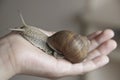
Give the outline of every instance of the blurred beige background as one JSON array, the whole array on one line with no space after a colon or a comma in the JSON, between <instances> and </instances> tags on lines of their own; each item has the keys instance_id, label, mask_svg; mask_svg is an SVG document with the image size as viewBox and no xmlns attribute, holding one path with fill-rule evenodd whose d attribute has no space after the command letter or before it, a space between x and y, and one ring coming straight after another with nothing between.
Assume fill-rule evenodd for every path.
<instances>
[{"instance_id":1,"label":"blurred beige background","mask_svg":"<svg viewBox=\"0 0 120 80\"><path fill-rule=\"evenodd\" d=\"M39 27L46 30L53 31L64 30L62 29L70 30L83 34L88 34L94 32L98 30L103 30L107 28L112 28L116 33L115 39L118 41L118 45L120 41L119 34L120 36L120 0L0 0L0 36L2 36L8 33L9 32L9 28L14 27L22 26L18 11L19 10L21 11L25 20L27 24ZM119 70L120 65L120 61L119 46L118 47L110 56L111 61L110 62L108 65L100 69L89 73L83 76L68 77L60 79L58 80L119 80L120 78L119 73L120 75L120 68ZM9 80L48 80L48 79L30 76L23 75L20 75L16 76Z\"/></svg>"}]
</instances>

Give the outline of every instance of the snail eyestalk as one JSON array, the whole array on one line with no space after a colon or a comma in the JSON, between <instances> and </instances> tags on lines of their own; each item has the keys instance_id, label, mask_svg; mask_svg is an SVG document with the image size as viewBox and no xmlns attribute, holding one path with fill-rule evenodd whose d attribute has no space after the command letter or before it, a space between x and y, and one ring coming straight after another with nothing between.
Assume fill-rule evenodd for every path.
<instances>
[{"instance_id":1,"label":"snail eyestalk","mask_svg":"<svg viewBox=\"0 0 120 80\"><path fill-rule=\"evenodd\" d=\"M24 26L27 26L27 24L26 24L24 19L22 15L22 13L19 13L21 20Z\"/></svg>"},{"instance_id":2,"label":"snail eyestalk","mask_svg":"<svg viewBox=\"0 0 120 80\"><path fill-rule=\"evenodd\" d=\"M22 29L16 29L12 28L9 30L13 31L17 31L24 32L26 30Z\"/></svg>"}]
</instances>

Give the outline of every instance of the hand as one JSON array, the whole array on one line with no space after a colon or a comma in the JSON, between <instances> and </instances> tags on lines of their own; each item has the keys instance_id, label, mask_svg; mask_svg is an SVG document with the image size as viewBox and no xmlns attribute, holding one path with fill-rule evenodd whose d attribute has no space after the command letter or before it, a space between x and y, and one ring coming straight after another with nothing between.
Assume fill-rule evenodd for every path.
<instances>
[{"instance_id":1,"label":"hand","mask_svg":"<svg viewBox=\"0 0 120 80\"><path fill-rule=\"evenodd\" d=\"M73 64L68 61L64 59L57 59L45 53L36 47L35 47L30 43L18 34L14 33L12 33L6 36L0 40L0 61L3 62L3 61L9 63L10 69L9 69L12 75L9 77L11 77L16 74L25 74L37 76L49 78L57 78L65 76L81 75L81 74L92 71L103 66L109 62L109 59L107 55L116 48L117 45L115 41L111 39L114 35L114 33L112 30L108 29L103 31L98 31L88 36L91 42L91 45L89 51L88 56L84 61L79 63ZM46 34L50 35L50 32L46 32ZM7 55L8 55L8 59L4 56ZM2 65L5 66L9 64L7 64ZM1 46L4 45L6 46ZM2 53L5 53L5 55L4 54ZM2 54L2 58L1 56ZM1 75L0 77L1 79Z\"/></svg>"}]
</instances>

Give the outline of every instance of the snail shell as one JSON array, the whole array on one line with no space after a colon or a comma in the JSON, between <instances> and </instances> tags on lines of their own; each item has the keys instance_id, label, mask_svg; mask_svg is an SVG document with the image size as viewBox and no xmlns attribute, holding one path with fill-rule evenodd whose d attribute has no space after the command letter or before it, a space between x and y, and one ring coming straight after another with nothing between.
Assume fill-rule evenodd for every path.
<instances>
[{"instance_id":1,"label":"snail shell","mask_svg":"<svg viewBox=\"0 0 120 80\"><path fill-rule=\"evenodd\" d=\"M90 41L86 38L88 37L82 36L80 35L71 31L69 31L63 30L65 31L60 31L56 33L49 37L48 36L47 42L50 47L56 51L62 54L63 54L64 58L65 58L73 63L77 63L82 61L87 55L90 43Z\"/></svg>"}]
</instances>

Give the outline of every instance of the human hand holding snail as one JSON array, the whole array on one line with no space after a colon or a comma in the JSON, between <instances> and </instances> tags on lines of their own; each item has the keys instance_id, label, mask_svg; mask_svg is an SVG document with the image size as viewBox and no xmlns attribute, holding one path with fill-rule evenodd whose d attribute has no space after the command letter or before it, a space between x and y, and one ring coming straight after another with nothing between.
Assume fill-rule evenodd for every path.
<instances>
[{"instance_id":1,"label":"human hand holding snail","mask_svg":"<svg viewBox=\"0 0 120 80\"><path fill-rule=\"evenodd\" d=\"M88 36L88 40L89 39L91 43L90 47L88 51L88 55L85 59L85 60L79 63L77 63L73 64L65 59L61 59L61 58L56 59L55 57L48 55L44 52L36 47L35 47L32 45L22 37L21 36L21 35L14 33L12 33L6 36L0 40L0 63L5 63L7 64L0 65L3 66L2 72L0 72L1 75L0 76L1 79L8 79L13 76L17 74L25 74L37 76L49 78L57 78L61 77L66 76L80 75L84 73L89 72L103 66L109 62L109 58L107 56L109 53L115 49L117 45L115 41L111 39L114 35L114 31L108 29L103 31L98 31ZM44 32L50 36L50 32L48 32L44 31ZM5 73L6 71L7 69L7 73ZM4 75L7 74L7 76ZM7 67L8 66L10 67Z\"/></svg>"}]
</instances>

